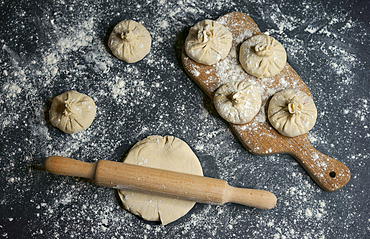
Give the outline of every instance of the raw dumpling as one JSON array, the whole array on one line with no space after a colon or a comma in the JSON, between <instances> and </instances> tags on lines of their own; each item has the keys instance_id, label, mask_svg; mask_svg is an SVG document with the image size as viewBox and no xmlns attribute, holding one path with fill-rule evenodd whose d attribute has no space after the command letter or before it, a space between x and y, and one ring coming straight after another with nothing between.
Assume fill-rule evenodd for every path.
<instances>
[{"instance_id":1,"label":"raw dumpling","mask_svg":"<svg viewBox=\"0 0 370 239\"><path fill-rule=\"evenodd\" d=\"M204 20L200 22L191 27L188 35L185 41L185 51L188 56L193 60L201 64L208 65L212 65L216 63L225 58L228 54L231 48L232 44L232 34L227 28L220 24L212 20Z\"/></svg>"},{"instance_id":2,"label":"raw dumpling","mask_svg":"<svg viewBox=\"0 0 370 239\"><path fill-rule=\"evenodd\" d=\"M239 60L242 66L246 72L250 74L259 78L267 78L272 77L279 73L284 67L287 59L286 52L282 44L273 38L265 34L261 34L252 37L243 42L240 48Z\"/></svg>"},{"instance_id":3,"label":"raw dumpling","mask_svg":"<svg viewBox=\"0 0 370 239\"><path fill-rule=\"evenodd\" d=\"M153 135L136 143L130 150L123 163L132 164L161 169L203 176L202 167L197 157L188 145L183 141L178 138L171 136L163 136ZM146 220L153 221L161 221L163 226L178 219L188 213L195 204L194 202L167 197L153 195L125 190L119 190L118 193L125 209L141 217Z\"/></svg>"},{"instance_id":4,"label":"raw dumpling","mask_svg":"<svg viewBox=\"0 0 370 239\"><path fill-rule=\"evenodd\" d=\"M245 81L239 81L237 82L229 82L223 85L215 92L214 99L215 108L222 118L231 123L236 124L244 124L250 122L255 116L259 112L261 105L261 96L258 88Z\"/></svg>"},{"instance_id":5,"label":"raw dumpling","mask_svg":"<svg viewBox=\"0 0 370 239\"><path fill-rule=\"evenodd\" d=\"M118 23L113 29L108 41L108 45L112 52L114 56L120 59L129 63L134 63L142 59L150 52L151 44L151 37L149 31L141 24L132 20L125 20Z\"/></svg>"},{"instance_id":6,"label":"raw dumpling","mask_svg":"<svg viewBox=\"0 0 370 239\"><path fill-rule=\"evenodd\" d=\"M288 90L281 91L275 94L272 98L269 104L268 111L268 118L272 126L280 133L285 136L289 137L293 137L307 133L314 125L316 121L317 115L317 110L312 98L305 93L301 91L293 89L286 89Z\"/></svg>"},{"instance_id":7,"label":"raw dumpling","mask_svg":"<svg viewBox=\"0 0 370 239\"><path fill-rule=\"evenodd\" d=\"M83 130L89 127L93 121L96 113L96 106L92 98L86 95L73 90L64 93L60 95L55 97L52 101L51 107L49 113L49 117L52 125L58 128L66 133L73 134Z\"/></svg>"}]
</instances>

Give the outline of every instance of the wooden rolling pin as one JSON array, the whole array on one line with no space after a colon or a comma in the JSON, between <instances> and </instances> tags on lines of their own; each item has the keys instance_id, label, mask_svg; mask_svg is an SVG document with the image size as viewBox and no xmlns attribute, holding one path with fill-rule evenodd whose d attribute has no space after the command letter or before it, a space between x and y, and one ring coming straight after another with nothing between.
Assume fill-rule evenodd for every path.
<instances>
[{"instance_id":1,"label":"wooden rolling pin","mask_svg":"<svg viewBox=\"0 0 370 239\"><path fill-rule=\"evenodd\" d=\"M194 175L152 168L104 160L100 160L94 163L88 163L60 156L49 156L44 163L44 168L49 172L54 174L81 177L91 179L96 185L119 189L123 189L176 198L203 203L210 204L221 205L228 202L236 203L261 209L270 209L275 207L277 200L276 196L270 192L262 190L237 188L229 186L224 180Z\"/></svg>"}]
</instances>

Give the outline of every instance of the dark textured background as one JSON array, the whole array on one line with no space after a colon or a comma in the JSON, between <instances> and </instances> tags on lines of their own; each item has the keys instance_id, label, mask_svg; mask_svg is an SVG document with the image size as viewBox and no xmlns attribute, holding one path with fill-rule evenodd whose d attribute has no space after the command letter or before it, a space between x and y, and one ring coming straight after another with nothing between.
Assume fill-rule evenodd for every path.
<instances>
[{"instance_id":1,"label":"dark textured background","mask_svg":"<svg viewBox=\"0 0 370 239\"><path fill-rule=\"evenodd\" d=\"M66 0L50 1L5 1L0 1L0 131L0 178L2 186L0 190L0 235L5 238L289 238L370 238L369 195L369 72L369 1L272 1L232 1L222 0L202 2L189 0L137 1L97 1L93 0L73 1ZM256 156L247 152L232 134L227 125L217 114L211 102L183 71L180 60L180 52L189 27L206 18L213 19L232 11L244 12L252 17L263 32L268 32L286 47L289 63L298 73L312 92L319 114L316 125L309 134L310 141L318 150L346 164L351 170L352 178L344 188L335 192L326 192L320 189L291 157L286 155ZM197 155L207 176L224 179L232 186L255 188L269 190L278 196L277 208L264 211L233 204L214 206L198 204L184 217L165 227L139 219L121 208L113 190L96 186L85 180L47 174L41 167L45 157L55 154L92 162L102 159L121 161L125 152L136 142L152 134L177 136L187 142ZM47 111L52 97L71 89L84 93L95 99L98 109L97 115L91 127L77 135L68 135L49 125ZM127 64L112 56L106 46L106 41L114 25L125 18L141 22L149 31L153 39L151 53L143 60L134 64Z\"/></svg>"}]
</instances>

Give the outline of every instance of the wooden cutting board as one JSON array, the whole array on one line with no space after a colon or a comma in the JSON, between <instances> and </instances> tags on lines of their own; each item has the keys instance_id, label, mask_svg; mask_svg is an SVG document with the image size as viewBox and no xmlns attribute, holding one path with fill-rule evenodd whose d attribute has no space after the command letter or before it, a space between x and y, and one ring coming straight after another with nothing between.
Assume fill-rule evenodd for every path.
<instances>
[{"instance_id":1,"label":"wooden cutting board","mask_svg":"<svg viewBox=\"0 0 370 239\"><path fill-rule=\"evenodd\" d=\"M260 30L256 24L248 15L238 12L232 12L220 17L216 21L222 24L229 29L233 36L233 44L230 53L225 59L214 65L208 66L196 63L187 56L184 50L182 52L182 61L186 72L208 96L212 99L215 91L226 82L243 80L252 81L259 87L262 93L262 106L260 111L256 117L249 123L242 125L237 125L231 124L231 127L237 136L248 151L257 155L267 155L284 153L293 156L321 188L327 191L334 191L339 189L346 185L350 178L350 172L347 166L340 162L317 151L310 143L307 134L291 138L283 136L276 131L269 123L267 117L268 100L278 91L291 88L298 89L312 96L307 86L300 77L288 63L282 71L272 78L259 79L246 73L242 68L238 60L239 56L238 52L242 42L254 35L261 34Z\"/></svg>"}]
</instances>

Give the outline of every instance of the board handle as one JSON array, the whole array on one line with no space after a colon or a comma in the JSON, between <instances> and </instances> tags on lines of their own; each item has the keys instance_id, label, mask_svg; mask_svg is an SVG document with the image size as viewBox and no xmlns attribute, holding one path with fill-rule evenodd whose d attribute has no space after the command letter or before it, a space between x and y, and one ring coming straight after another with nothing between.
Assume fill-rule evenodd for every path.
<instances>
[{"instance_id":1,"label":"board handle","mask_svg":"<svg viewBox=\"0 0 370 239\"><path fill-rule=\"evenodd\" d=\"M351 174L349 168L344 164L335 159L328 156L320 152L313 147L310 143L306 143L303 145L297 142L296 147L292 147L290 154L296 159L307 172L316 183L324 190L332 192L337 190L345 186L349 182Z\"/></svg>"}]
</instances>

